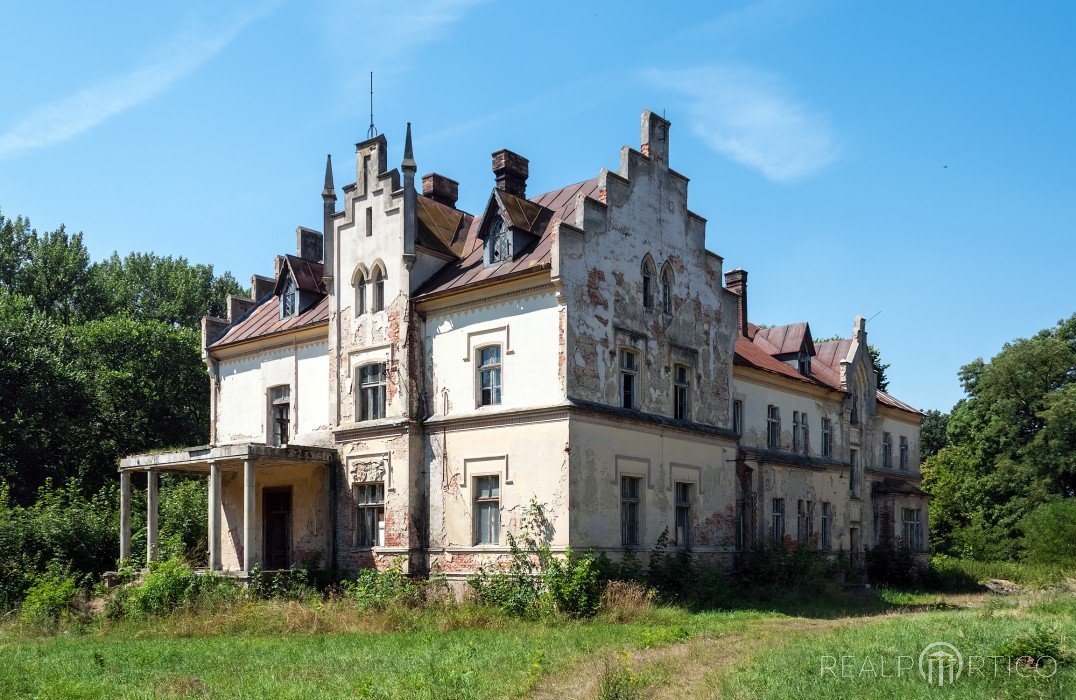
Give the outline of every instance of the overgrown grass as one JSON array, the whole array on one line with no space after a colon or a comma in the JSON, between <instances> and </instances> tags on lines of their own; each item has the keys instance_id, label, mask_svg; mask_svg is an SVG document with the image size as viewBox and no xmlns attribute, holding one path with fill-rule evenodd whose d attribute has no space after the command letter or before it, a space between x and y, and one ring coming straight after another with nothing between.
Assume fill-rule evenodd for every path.
<instances>
[{"instance_id":1,"label":"overgrown grass","mask_svg":"<svg viewBox=\"0 0 1076 700\"><path fill-rule=\"evenodd\" d=\"M1064 585L1067 579L1076 578L1076 568L1070 564L1058 563L1041 563L1002 561L996 562L986 562L967 559L959 559L943 556L937 556L932 559L933 568L944 574L962 574L980 583L990 579L1001 579L1008 580L1026 587L1037 588Z\"/></svg>"},{"instance_id":2,"label":"overgrown grass","mask_svg":"<svg viewBox=\"0 0 1076 700\"><path fill-rule=\"evenodd\" d=\"M1062 596L1037 606L988 607L978 611L934 612L902 616L864 626L849 627L797 640L765 651L749 663L716 680L718 688L729 697L772 698L805 697L822 699L921 698L1071 698L1076 687L1076 667L1071 663L1072 640L1076 638L1076 618L1072 614L1076 601L1070 596ZM964 673L943 689L929 685L918 672L918 658L923 649L936 641L954 644L964 657ZM1025 662L999 660L996 672L992 656L1045 650L1060 655L1056 670L1050 662L1039 669ZM978 665L979 672L969 673L972 664Z\"/></svg>"}]
</instances>

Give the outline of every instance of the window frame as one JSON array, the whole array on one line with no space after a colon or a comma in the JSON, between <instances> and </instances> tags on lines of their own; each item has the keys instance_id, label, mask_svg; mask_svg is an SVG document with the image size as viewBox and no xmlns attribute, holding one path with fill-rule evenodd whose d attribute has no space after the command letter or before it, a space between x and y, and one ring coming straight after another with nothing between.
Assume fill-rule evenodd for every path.
<instances>
[{"instance_id":1,"label":"window frame","mask_svg":"<svg viewBox=\"0 0 1076 700\"><path fill-rule=\"evenodd\" d=\"M831 528L833 515L831 502L822 502L821 509L820 548L824 551L828 551L832 549L832 533Z\"/></svg>"},{"instance_id":2,"label":"window frame","mask_svg":"<svg viewBox=\"0 0 1076 700\"><path fill-rule=\"evenodd\" d=\"M501 404L503 400L503 355L501 343L491 343L475 348L476 389L477 407L496 406ZM492 364L486 364L483 359L484 351L496 349L496 362ZM489 389L490 401L486 401L485 375L490 374L491 380ZM494 385L493 378L496 380Z\"/></svg>"},{"instance_id":3,"label":"window frame","mask_svg":"<svg viewBox=\"0 0 1076 700\"><path fill-rule=\"evenodd\" d=\"M632 410L638 410L639 353L632 348L622 347L618 353L619 398L620 407ZM631 357L631 367L625 367L625 361L627 357ZM626 382L631 384L630 391L626 391Z\"/></svg>"},{"instance_id":4,"label":"window frame","mask_svg":"<svg viewBox=\"0 0 1076 700\"><path fill-rule=\"evenodd\" d=\"M849 493L851 498L859 499L858 466L858 449L852 448L849 453L849 462L850 466L849 473Z\"/></svg>"},{"instance_id":5,"label":"window frame","mask_svg":"<svg viewBox=\"0 0 1076 700\"><path fill-rule=\"evenodd\" d=\"M365 314L367 303L367 281L365 273L360 270L357 273L354 285L355 287L355 316L357 317Z\"/></svg>"},{"instance_id":6,"label":"window frame","mask_svg":"<svg viewBox=\"0 0 1076 700\"><path fill-rule=\"evenodd\" d=\"M691 547L691 528L692 492L694 484L690 482L676 481L674 485L674 534L677 546L687 548ZM683 536L681 536L681 526L683 530Z\"/></svg>"},{"instance_id":7,"label":"window frame","mask_svg":"<svg viewBox=\"0 0 1076 700\"><path fill-rule=\"evenodd\" d=\"M269 422L269 443L274 446L285 446L289 444L292 431L292 425L294 421L292 415L291 384L283 384L269 387L266 394L267 398ZM284 409L285 415L279 419L277 414L279 409ZM283 430L280 429L283 422ZM284 393L279 390L286 390Z\"/></svg>"},{"instance_id":8,"label":"window frame","mask_svg":"<svg viewBox=\"0 0 1076 700\"><path fill-rule=\"evenodd\" d=\"M781 430L780 411L778 406L771 404L767 408L767 449L780 450L780 434Z\"/></svg>"},{"instance_id":9,"label":"window frame","mask_svg":"<svg viewBox=\"0 0 1076 700\"><path fill-rule=\"evenodd\" d=\"M773 498L771 504L771 515L772 539L774 543L781 543L784 539L786 530L785 521L785 498Z\"/></svg>"},{"instance_id":10,"label":"window frame","mask_svg":"<svg viewBox=\"0 0 1076 700\"><path fill-rule=\"evenodd\" d=\"M821 453L823 457L832 457L832 424L831 419L824 416L821 420Z\"/></svg>"},{"instance_id":11,"label":"window frame","mask_svg":"<svg viewBox=\"0 0 1076 700\"><path fill-rule=\"evenodd\" d=\"M691 383L690 368L683 364L673 364L673 415L674 419L687 421L691 420L691 410L690 399Z\"/></svg>"},{"instance_id":12,"label":"window frame","mask_svg":"<svg viewBox=\"0 0 1076 700\"><path fill-rule=\"evenodd\" d=\"M732 430L738 435L743 436L743 411L744 401L735 398L732 403Z\"/></svg>"},{"instance_id":13,"label":"window frame","mask_svg":"<svg viewBox=\"0 0 1076 700\"><path fill-rule=\"evenodd\" d=\"M902 508L902 537L906 545L914 552L918 552L922 551L923 540L922 517L922 508ZM911 526L911 536L909 539L909 526ZM913 514L913 518L909 519L909 514Z\"/></svg>"},{"instance_id":14,"label":"window frame","mask_svg":"<svg viewBox=\"0 0 1076 700\"><path fill-rule=\"evenodd\" d=\"M909 470L909 442L907 436L900 435L899 438L899 468L904 471Z\"/></svg>"},{"instance_id":15,"label":"window frame","mask_svg":"<svg viewBox=\"0 0 1076 700\"><path fill-rule=\"evenodd\" d=\"M885 468L892 468L892 437L890 432L883 432L882 445L882 466Z\"/></svg>"},{"instance_id":16,"label":"window frame","mask_svg":"<svg viewBox=\"0 0 1076 700\"><path fill-rule=\"evenodd\" d=\"M387 399L388 363L382 360L364 363L355 368L358 375L357 389L358 407L355 418L356 422L363 422L382 419L387 416ZM371 367L381 367L380 381L365 381L365 372ZM369 396L376 399L375 411L368 411L368 390L374 390Z\"/></svg>"},{"instance_id":17,"label":"window frame","mask_svg":"<svg viewBox=\"0 0 1076 700\"><path fill-rule=\"evenodd\" d=\"M476 546L498 546L500 542L500 487L500 474L483 474L474 476L473 486L474 490L473 506L474 510L473 529L473 541ZM484 514L488 514L490 518L484 541L482 525ZM486 484L486 495L483 495L483 484Z\"/></svg>"},{"instance_id":18,"label":"window frame","mask_svg":"<svg viewBox=\"0 0 1076 700\"><path fill-rule=\"evenodd\" d=\"M626 475L622 474L620 478L621 545L625 548L638 547L642 540L642 502L641 493L643 492L642 477L634 475ZM633 487L632 489L626 488L630 483Z\"/></svg>"},{"instance_id":19,"label":"window frame","mask_svg":"<svg viewBox=\"0 0 1076 700\"><path fill-rule=\"evenodd\" d=\"M644 309L653 309L655 305L654 302L654 282L655 272L652 260L647 256L643 261L641 269L642 287L642 301Z\"/></svg>"},{"instance_id":20,"label":"window frame","mask_svg":"<svg viewBox=\"0 0 1076 700\"><path fill-rule=\"evenodd\" d=\"M673 314L673 290L674 280L671 269L667 262L661 273L661 290L662 294L661 303L662 312L667 315Z\"/></svg>"},{"instance_id":21,"label":"window frame","mask_svg":"<svg viewBox=\"0 0 1076 700\"><path fill-rule=\"evenodd\" d=\"M369 549L385 546L385 486L384 481L357 483L353 485L353 494L355 501L355 527L353 535L353 544L356 549Z\"/></svg>"},{"instance_id":22,"label":"window frame","mask_svg":"<svg viewBox=\"0 0 1076 700\"><path fill-rule=\"evenodd\" d=\"M384 270L378 265L373 274L373 297L371 309L373 313L384 311L385 307L385 284L387 276Z\"/></svg>"},{"instance_id":23,"label":"window frame","mask_svg":"<svg viewBox=\"0 0 1076 700\"><path fill-rule=\"evenodd\" d=\"M279 314L281 319L295 317L298 313L299 299L298 288L292 276L288 274L280 297L279 308Z\"/></svg>"}]
</instances>

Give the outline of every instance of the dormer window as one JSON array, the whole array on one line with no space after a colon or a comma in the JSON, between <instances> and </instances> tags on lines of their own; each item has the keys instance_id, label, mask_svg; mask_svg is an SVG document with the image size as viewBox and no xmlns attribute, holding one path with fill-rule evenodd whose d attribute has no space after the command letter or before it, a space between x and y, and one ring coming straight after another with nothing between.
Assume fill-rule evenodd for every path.
<instances>
[{"instance_id":1,"label":"dormer window","mask_svg":"<svg viewBox=\"0 0 1076 700\"><path fill-rule=\"evenodd\" d=\"M513 236L511 230L499 216L490 227L486 242L486 265L492 265L513 259Z\"/></svg>"},{"instance_id":2,"label":"dormer window","mask_svg":"<svg viewBox=\"0 0 1076 700\"><path fill-rule=\"evenodd\" d=\"M810 355L805 352L801 351L798 357L798 370L801 375L806 376L811 376L811 360Z\"/></svg>"},{"instance_id":3,"label":"dormer window","mask_svg":"<svg viewBox=\"0 0 1076 700\"><path fill-rule=\"evenodd\" d=\"M280 318L286 318L291 317L296 315L298 308L298 293L293 279L289 277L286 282L280 298Z\"/></svg>"}]
</instances>

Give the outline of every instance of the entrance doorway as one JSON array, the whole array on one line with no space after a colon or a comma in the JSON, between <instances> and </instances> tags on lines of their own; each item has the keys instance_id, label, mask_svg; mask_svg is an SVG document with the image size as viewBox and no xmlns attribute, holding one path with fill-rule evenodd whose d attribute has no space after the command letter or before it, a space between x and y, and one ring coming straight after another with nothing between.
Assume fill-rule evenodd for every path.
<instances>
[{"instance_id":1,"label":"entrance doorway","mask_svg":"<svg viewBox=\"0 0 1076 700\"><path fill-rule=\"evenodd\" d=\"M264 532L264 566L266 570L288 569L291 563L291 533L292 487L263 488L262 506L263 510Z\"/></svg>"}]
</instances>

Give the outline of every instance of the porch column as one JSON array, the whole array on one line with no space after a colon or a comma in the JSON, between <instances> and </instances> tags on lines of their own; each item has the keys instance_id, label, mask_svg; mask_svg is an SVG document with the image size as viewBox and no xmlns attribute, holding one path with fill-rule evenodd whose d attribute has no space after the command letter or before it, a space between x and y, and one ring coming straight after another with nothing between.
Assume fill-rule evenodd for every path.
<instances>
[{"instance_id":1,"label":"porch column","mask_svg":"<svg viewBox=\"0 0 1076 700\"><path fill-rule=\"evenodd\" d=\"M119 556L120 560L128 559L131 555L131 476L129 471L120 471L120 549Z\"/></svg>"},{"instance_id":2,"label":"porch column","mask_svg":"<svg viewBox=\"0 0 1076 700\"><path fill-rule=\"evenodd\" d=\"M255 487L255 460L248 459L244 461L244 507L243 530L243 571L249 573L255 564L255 498L256 494Z\"/></svg>"},{"instance_id":3,"label":"porch column","mask_svg":"<svg viewBox=\"0 0 1076 700\"><path fill-rule=\"evenodd\" d=\"M211 571L218 571L221 567L220 547L221 541L221 526L220 522L221 502L221 486L219 465L214 461L210 466L210 470L208 494L208 528L209 550L209 567Z\"/></svg>"},{"instance_id":4,"label":"porch column","mask_svg":"<svg viewBox=\"0 0 1076 700\"><path fill-rule=\"evenodd\" d=\"M155 471L147 470L147 552L146 556L147 564L155 559L157 555L158 527L158 475Z\"/></svg>"}]
</instances>

